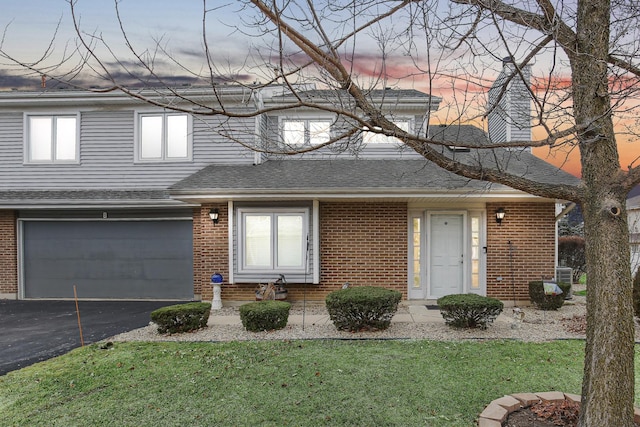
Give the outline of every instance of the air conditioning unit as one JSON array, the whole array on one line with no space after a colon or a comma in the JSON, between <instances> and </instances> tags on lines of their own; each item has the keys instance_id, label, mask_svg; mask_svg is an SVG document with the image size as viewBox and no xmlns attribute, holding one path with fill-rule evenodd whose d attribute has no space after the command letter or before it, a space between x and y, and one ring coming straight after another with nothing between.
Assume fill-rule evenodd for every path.
<instances>
[{"instance_id":1,"label":"air conditioning unit","mask_svg":"<svg viewBox=\"0 0 640 427\"><path fill-rule=\"evenodd\" d=\"M572 268L568 267L556 267L555 279L559 282L563 282L571 284L573 284L572 280L573 276Z\"/></svg>"},{"instance_id":2,"label":"air conditioning unit","mask_svg":"<svg viewBox=\"0 0 640 427\"><path fill-rule=\"evenodd\" d=\"M573 275L572 268L568 267L556 267L555 278L556 282L562 282L571 284L573 288L573 280L572 282ZM565 300L573 299L573 289L571 289L569 293L565 296Z\"/></svg>"}]
</instances>

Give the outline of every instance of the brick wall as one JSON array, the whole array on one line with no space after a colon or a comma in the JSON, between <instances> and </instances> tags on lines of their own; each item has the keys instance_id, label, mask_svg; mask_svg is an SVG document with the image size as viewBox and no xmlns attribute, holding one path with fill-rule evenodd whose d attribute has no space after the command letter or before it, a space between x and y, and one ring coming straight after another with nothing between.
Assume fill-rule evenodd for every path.
<instances>
[{"instance_id":1,"label":"brick wall","mask_svg":"<svg viewBox=\"0 0 640 427\"><path fill-rule=\"evenodd\" d=\"M0 211L0 295L8 296L7 294L17 297L18 288L17 273L17 249L16 226L16 217L14 211Z\"/></svg>"},{"instance_id":2,"label":"brick wall","mask_svg":"<svg viewBox=\"0 0 640 427\"><path fill-rule=\"evenodd\" d=\"M308 301L322 301L330 291L339 289L346 282L356 285L375 285L399 290L407 298L407 207L405 203L366 203L322 202L320 206L320 234L321 268L319 285L288 283L289 301L302 301L305 292ZM509 302L514 300L514 282L516 301L528 301L528 282L546 276L553 276L555 263L555 207L553 203L494 203L487 205L487 295ZM210 275L219 271L227 280L229 276L228 253L228 213L226 204L205 205L194 211L194 293L201 295L203 300L211 300ZM258 284L243 284L223 286L222 297L224 301L249 301L255 299L254 292ZM506 217L501 226L496 225L494 213L499 206L506 210ZM210 208L219 208L220 222L214 226L208 215ZM511 263L508 241L512 243L513 258Z\"/></svg>"},{"instance_id":3,"label":"brick wall","mask_svg":"<svg viewBox=\"0 0 640 427\"><path fill-rule=\"evenodd\" d=\"M401 291L406 299L407 289L407 203L321 203L320 210L321 280L321 285L315 285L317 294L322 300L329 292L339 289L346 282L355 285L371 285L380 286Z\"/></svg>"},{"instance_id":4,"label":"brick wall","mask_svg":"<svg viewBox=\"0 0 640 427\"><path fill-rule=\"evenodd\" d=\"M543 276L550 277L555 275L555 203L492 203L487 205L487 295L507 302L518 301L529 301L528 290L528 282L534 280L540 280ZM501 225L497 224L495 220L495 211L500 207L504 208L507 214ZM511 260L509 242L511 242L512 254Z\"/></svg>"},{"instance_id":5,"label":"brick wall","mask_svg":"<svg viewBox=\"0 0 640 427\"><path fill-rule=\"evenodd\" d=\"M224 204L218 204L203 205L198 209L194 209L193 223L194 267L194 294L199 295L203 301L210 301L212 297L211 275L216 272L222 273L226 281L229 277L228 254L228 205ZM213 208L219 209L219 223L214 225L209 216L209 211ZM225 297L231 300L235 299L228 290L228 286L225 286Z\"/></svg>"},{"instance_id":6,"label":"brick wall","mask_svg":"<svg viewBox=\"0 0 640 427\"><path fill-rule=\"evenodd\" d=\"M406 203L320 203L321 285L288 283L288 301L302 301L306 294L307 301L322 301L330 291L340 289L346 281L354 285L380 285L401 291L406 299L407 277L407 242ZM227 205L204 205L194 213L194 272L195 278L194 293L200 293L203 300L209 300L213 297L209 279L213 272L221 272L226 280L229 276L227 227L228 222ZM258 284L247 284L223 285L222 299L226 301L242 301L255 300L255 290ZM207 214L212 207L219 208L221 222L214 226Z\"/></svg>"}]
</instances>

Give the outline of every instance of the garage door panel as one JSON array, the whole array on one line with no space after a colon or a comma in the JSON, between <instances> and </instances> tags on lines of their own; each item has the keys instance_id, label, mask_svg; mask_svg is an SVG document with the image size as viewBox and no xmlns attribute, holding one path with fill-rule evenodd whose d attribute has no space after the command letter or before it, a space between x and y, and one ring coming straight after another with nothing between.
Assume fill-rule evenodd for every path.
<instances>
[{"instance_id":1,"label":"garage door panel","mask_svg":"<svg viewBox=\"0 0 640 427\"><path fill-rule=\"evenodd\" d=\"M61 221L26 221L23 226L23 270L25 298L73 298L73 285L77 287L79 298L163 299L191 299L193 295L193 249L191 221L123 221L113 222L91 221L83 222Z\"/></svg>"}]
</instances>

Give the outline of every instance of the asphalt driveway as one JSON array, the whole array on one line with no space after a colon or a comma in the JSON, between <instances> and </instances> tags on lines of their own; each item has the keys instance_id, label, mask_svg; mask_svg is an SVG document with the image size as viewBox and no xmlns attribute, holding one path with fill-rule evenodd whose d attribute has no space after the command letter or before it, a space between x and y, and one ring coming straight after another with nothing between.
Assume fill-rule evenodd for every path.
<instances>
[{"instance_id":1,"label":"asphalt driveway","mask_svg":"<svg viewBox=\"0 0 640 427\"><path fill-rule=\"evenodd\" d=\"M81 345L75 301L34 301L0 300L0 375L64 354ZM150 320L150 313L157 308L176 303L164 301L80 301L78 305L80 314L83 336L85 345L99 341L114 335L147 325Z\"/></svg>"}]
</instances>

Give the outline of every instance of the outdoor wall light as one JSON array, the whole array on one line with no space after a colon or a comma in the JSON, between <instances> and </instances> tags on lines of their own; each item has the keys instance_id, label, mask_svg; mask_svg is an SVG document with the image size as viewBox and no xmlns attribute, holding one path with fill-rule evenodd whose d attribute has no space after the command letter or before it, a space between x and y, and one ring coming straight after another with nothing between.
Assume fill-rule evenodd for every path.
<instances>
[{"instance_id":1,"label":"outdoor wall light","mask_svg":"<svg viewBox=\"0 0 640 427\"><path fill-rule=\"evenodd\" d=\"M502 222L505 217L506 212L505 212L504 208L498 208L495 213L496 217L496 221L498 225L501 225Z\"/></svg>"},{"instance_id":2,"label":"outdoor wall light","mask_svg":"<svg viewBox=\"0 0 640 427\"><path fill-rule=\"evenodd\" d=\"M211 209L209 213L210 218L213 222L213 224L218 224L219 220L219 213L218 209Z\"/></svg>"}]
</instances>

